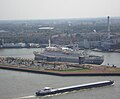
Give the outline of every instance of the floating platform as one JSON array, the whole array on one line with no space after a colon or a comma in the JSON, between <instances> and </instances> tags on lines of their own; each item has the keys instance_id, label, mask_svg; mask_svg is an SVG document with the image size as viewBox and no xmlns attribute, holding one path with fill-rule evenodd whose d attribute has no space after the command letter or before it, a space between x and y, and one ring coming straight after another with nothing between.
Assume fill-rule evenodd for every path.
<instances>
[{"instance_id":1,"label":"floating platform","mask_svg":"<svg viewBox=\"0 0 120 99\"><path fill-rule=\"evenodd\" d=\"M108 81L104 81L91 83L79 85L71 86L67 87L59 88L54 89L49 87L45 87L45 88L36 92L36 96L43 96L55 94L60 93L68 92L76 90L84 89L93 88L106 86L115 84L114 83L114 81L110 81L112 80Z\"/></svg>"}]
</instances>

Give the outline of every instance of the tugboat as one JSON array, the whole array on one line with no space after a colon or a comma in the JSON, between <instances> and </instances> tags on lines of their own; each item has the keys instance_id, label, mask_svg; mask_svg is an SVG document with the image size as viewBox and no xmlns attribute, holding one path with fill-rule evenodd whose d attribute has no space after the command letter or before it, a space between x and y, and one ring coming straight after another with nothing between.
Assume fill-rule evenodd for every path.
<instances>
[{"instance_id":1,"label":"tugboat","mask_svg":"<svg viewBox=\"0 0 120 99\"><path fill-rule=\"evenodd\" d=\"M114 81L110 81L112 80L108 81L104 81L91 83L79 85L72 86L60 88L53 89L55 88L45 87L45 88L40 90L36 92L36 96L42 96L51 95L59 93L70 92L71 91L83 89L93 88L105 86L112 85L114 84Z\"/></svg>"}]
</instances>

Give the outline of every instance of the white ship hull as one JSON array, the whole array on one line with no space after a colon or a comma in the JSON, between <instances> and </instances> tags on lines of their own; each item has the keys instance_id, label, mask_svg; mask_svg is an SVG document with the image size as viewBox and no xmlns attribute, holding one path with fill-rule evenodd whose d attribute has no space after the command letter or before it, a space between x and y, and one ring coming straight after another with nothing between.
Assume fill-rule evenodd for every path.
<instances>
[{"instance_id":1,"label":"white ship hull","mask_svg":"<svg viewBox=\"0 0 120 99\"><path fill-rule=\"evenodd\" d=\"M57 54L53 53L55 54L51 53L36 53L38 52L34 53L35 57L35 60L39 60L50 61L65 62L78 63L80 63L81 59L80 61L80 57L78 54L74 55L76 54L72 55L67 54L69 55L65 54L67 55L63 54ZM82 56L83 60L82 63L87 64L95 64L99 65L103 63L104 59L103 57L99 56L95 56L89 55L91 56L83 57Z\"/></svg>"}]
</instances>

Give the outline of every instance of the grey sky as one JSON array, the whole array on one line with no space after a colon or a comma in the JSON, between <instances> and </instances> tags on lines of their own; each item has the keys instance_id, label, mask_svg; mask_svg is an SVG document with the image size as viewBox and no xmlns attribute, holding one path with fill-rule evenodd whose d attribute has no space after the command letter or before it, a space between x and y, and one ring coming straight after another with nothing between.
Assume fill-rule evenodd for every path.
<instances>
[{"instance_id":1,"label":"grey sky","mask_svg":"<svg viewBox=\"0 0 120 99\"><path fill-rule=\"evenodd\" d=\"M65 18L80 18L97 17L105 17L109 15L110 16L120 16L120 0L0 0L0 20L7 19L42 19L48 19Z\"/></svg>"}]
</instances>

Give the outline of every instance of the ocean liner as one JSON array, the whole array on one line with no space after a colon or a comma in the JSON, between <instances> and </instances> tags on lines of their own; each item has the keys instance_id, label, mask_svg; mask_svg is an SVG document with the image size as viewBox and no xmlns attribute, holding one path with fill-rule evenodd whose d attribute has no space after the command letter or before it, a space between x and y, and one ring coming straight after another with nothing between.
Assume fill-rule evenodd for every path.
<instances>
[{"instance_id":1,"label":"ocean liner","mask_svg":"<svg viewBox=\"0 0 120 99\"><path fill-rule=\"evenodd\" d=\"M104 59L104 57L102 56L90 55L86 55L79 53L76 51L70 48L57 46L52 47L49 39L49 46L44 49L44 51L40 52L33 52L35 56L35 60L40 60L49 61L64 62L78 63L83 64L97 64L99 65L103 63Z\"/></svg>"}]
</instances>

